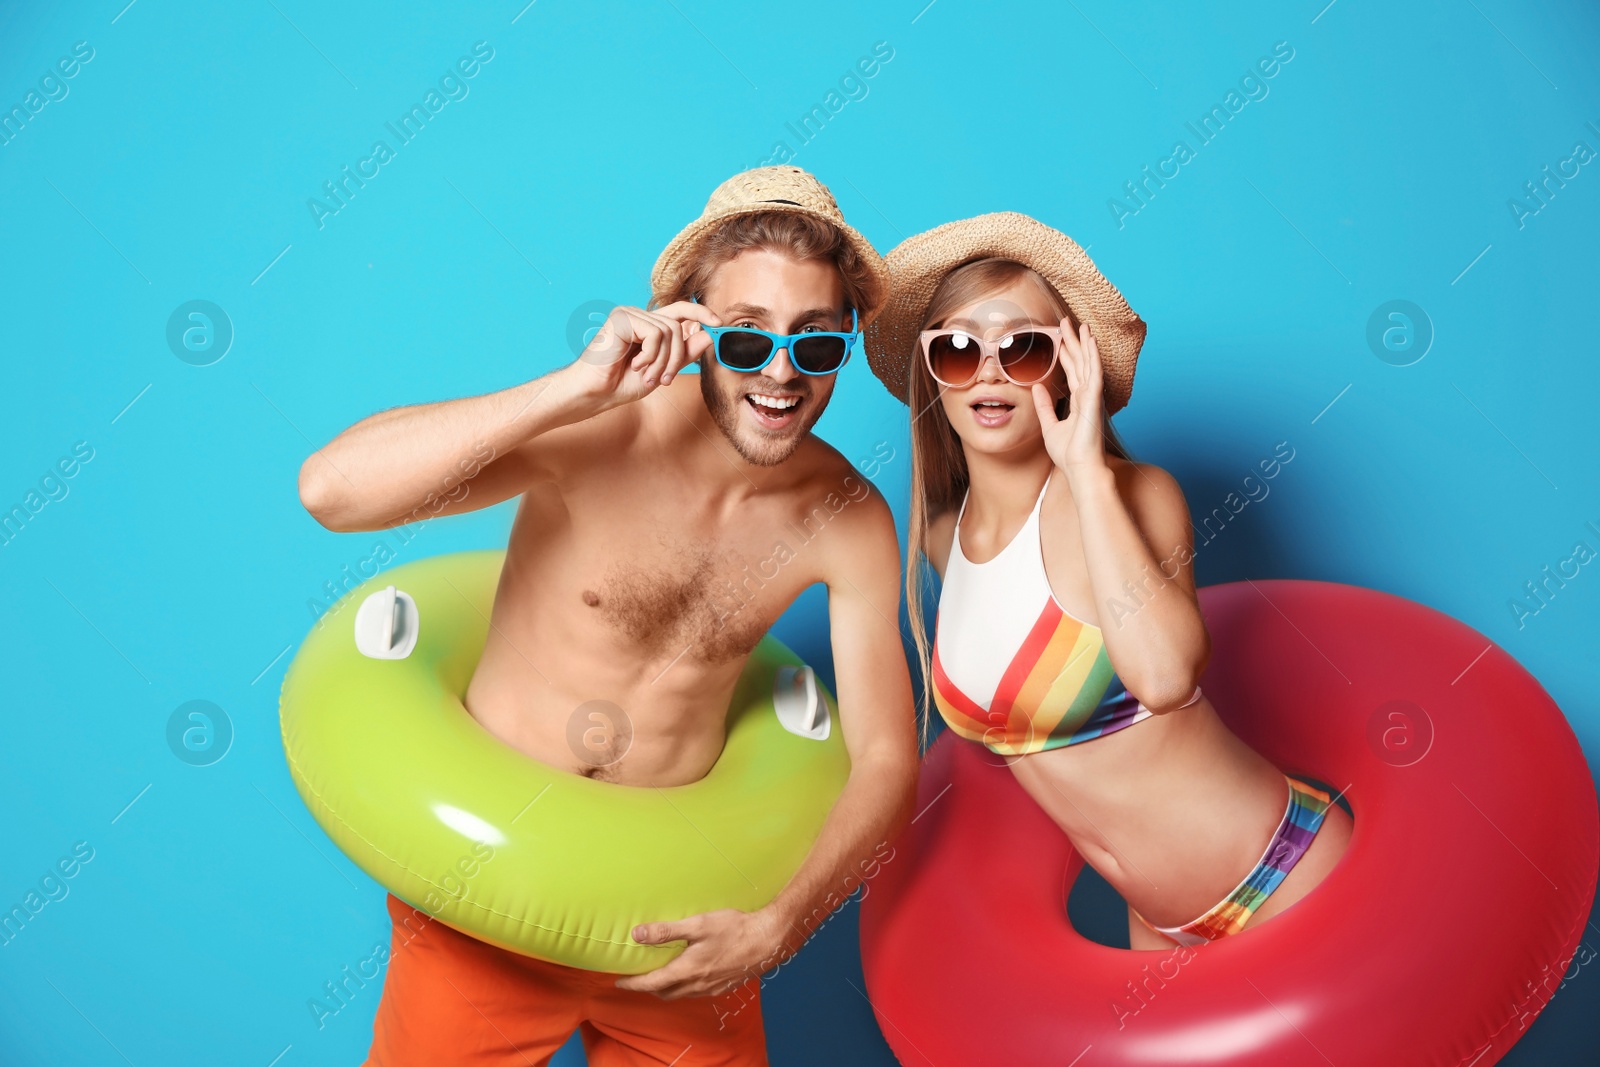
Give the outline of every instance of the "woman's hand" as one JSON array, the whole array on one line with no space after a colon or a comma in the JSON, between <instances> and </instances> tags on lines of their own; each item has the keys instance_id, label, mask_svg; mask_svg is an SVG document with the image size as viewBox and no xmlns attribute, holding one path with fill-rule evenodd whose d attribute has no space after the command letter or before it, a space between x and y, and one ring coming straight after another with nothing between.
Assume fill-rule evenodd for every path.
<instances>
[{"instance_id":1,"label":"woman's hand","mask_svg":"<svg viewBox=\"0 0 1600 1067\"><path fill-rule=\"evenodd\" d=\"M1074 470L1106 466L1102 430L1102 367L1097 345L1087 323L1081 324L1077 336L1073 335L1069 319L1061 322L1062 348L1061 362L1066 374L1069 393L1069 411L1066 419L1057 419L1050 391L1042 384L1033 384L1031 390L1047 450L1055 465L1070 475Z\"/></svg>"}]
</instances>

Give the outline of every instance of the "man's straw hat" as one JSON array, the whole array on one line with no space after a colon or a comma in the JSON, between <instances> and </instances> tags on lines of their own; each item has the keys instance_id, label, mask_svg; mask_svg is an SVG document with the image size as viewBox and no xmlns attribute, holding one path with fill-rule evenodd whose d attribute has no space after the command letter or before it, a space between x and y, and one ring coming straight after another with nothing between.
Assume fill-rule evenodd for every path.
<instances>
[{"instance_id":1,"label":"man's straw hat","mask_svg":"<svg viewBox=\"0 0 1600 1067\"><path fill-rule=\"evenodd\" d=\"M847 224L829 189L809 173L795 166L780 165L756 168L735 175L714 189L700 217L677 235L660 254L650 277L655 294L671 292L682 275L694 265L704 240L721 222L733 216L774 211L808 215L828 223L839 231L866 267L870 278L863 296L864 306L857 309L863 326L879 314L889 294L889 274L883 258L861 234Z\"/></svg>"},{"instance_id":2,"label":"man's straw hat","mask_svg":"<svg viewBox=\"0 0 1600 1067\"><path fill-rule=\"evenodd\" d=\"M867 329L865 343L870 366L893 395L907 402L911 360L921 358L918 336L934 293L950 271L975 260L996 257L1017 261L1039 273L1064 299L1075 320L1089 324L1102 358L1105 406L1109 414L1120 410L1130 399L1136 362L1147 327L1072 238L1028 216L1013 212L999 212L953 221L906 239L886 256L892 282L889 301L878 319Z\"/></svg>"}]
</instances>

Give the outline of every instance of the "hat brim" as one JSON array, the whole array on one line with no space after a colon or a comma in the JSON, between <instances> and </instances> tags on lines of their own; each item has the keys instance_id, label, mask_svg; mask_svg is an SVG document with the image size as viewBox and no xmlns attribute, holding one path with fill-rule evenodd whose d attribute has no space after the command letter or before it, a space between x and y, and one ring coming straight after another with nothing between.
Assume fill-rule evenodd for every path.
<instances>
[{"instance_id":1,"label":"hat brim","mask_svg":"<svg viewBox=\"0 0 1600 1067\"><path fill-rule=\"evenodd\" d=\"M1076 321L1088 323L1101 356L1105 405L1109 414L1121 409L1130 400L1136 363L1146 334L1146 324L1134 313L1118 289L1097 269L1084 250L1070 237L1024 214L1000 211L947 223L906 239L886 256L891 282L889 301L866 333L865 342L869 364L884 386L902 402L907 402L912 361L918 354L918 338L935 291L951 271L976 260L994 257L1012 260L1033 269L1060 294Z\"/></svg>"}]
</instances>

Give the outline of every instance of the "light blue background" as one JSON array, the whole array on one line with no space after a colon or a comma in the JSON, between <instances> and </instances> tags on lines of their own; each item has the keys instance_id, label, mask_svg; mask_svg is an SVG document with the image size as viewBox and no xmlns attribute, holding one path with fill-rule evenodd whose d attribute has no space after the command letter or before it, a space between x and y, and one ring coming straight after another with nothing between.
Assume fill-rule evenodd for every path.
<instances>
[{"instance_id":1,"label":"light blue background","mask_svg":"<svg viewBox=\"0 0 1600 1067\"><path fill-rule=\"evenodd\" d=\"M1592 760L1600 750L1600 567L1590 564L1520 627L1509 604L1582 541L1600 550L1595 319L1600 163L1590 162L1520 229L1506 203L1581 140L1600 150L1599 13L1581 2L1122 4L824 3L779 9L692 0L411 5L113 0L61 7L0 6L0 105L9 110L79 40L96 50L67 88L0 149L1 509L12 507L80 440L95 456L0 552L4 678L0 906L11 907L79 840L96 854L0 955L0 1060L8 1064L353 1064L367 1047L376 984L318 1030L306 1001L388 935L381 892L324 838L293 793L278 741L276 690L322 585L396 535L330 535L299 509L294 474L309 451L358 418L389 406L499 389L568 361L569 317L588 300L643 302L653 257L722 179L788 145L880 249L945 220L1003 208L1028 212L1076 236L1150 325L1133 404L1116 422L1137 455L1177 474L1198 520L1285 440L1295 459L1198 557L1200 581L1299 576L1372 586L1426 603L1472 624L1528 666L1565 710ZM853 906L831 922L765 993L774 1063L892 1063L861 992ZM320 230L306 203L371 144L480 39L495 58ZM877 482L904 515L906 416L856 359L819 429L851 459L888 440L897 452ZM1106 202L1157 160L1279 40L1295 57L1121 229ZM1593 1054L1600 975L1589 967L1572 978L1507 1063L1568 1063ZM180 362L164 341L168 315L193 298L224 307L236 333L227 357L206 368ZM166 746L167 717L190 699L214 700L232 718L233 748L211 767L181 763ZM1417 302L1437 333L1425 359L1395 368L1367 348L1367 318L1391 298ZM424 526L399 559L503 543L511 512L508 507ZM894 55L807 145L789 129L881 40ZM825 660L821 595L809 594L777 631L814 660Z\"/></svg>"}]
</instances>

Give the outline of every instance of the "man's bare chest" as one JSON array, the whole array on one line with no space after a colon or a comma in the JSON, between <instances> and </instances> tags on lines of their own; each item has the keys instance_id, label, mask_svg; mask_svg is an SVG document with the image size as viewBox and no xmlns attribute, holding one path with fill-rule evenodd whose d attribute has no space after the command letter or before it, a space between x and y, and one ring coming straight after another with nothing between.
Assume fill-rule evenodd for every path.
<instances>
[{"instance_id":1,"label":"man's bare chest","mask_svg":"<svg viewBox=\"0 0 1600 1067\"><path fill-rule=\"evenodd\" d=\"M708 663L724 662L749 654L779 615L807 584L794 551L780 542L763 549L748 540L736 545L703 542L673 544L666 550L636 551L609 561L597 581L586 582L580 596L585 610L646 655L675 657L686 654Z\"/></svg>"}]
</instances>

